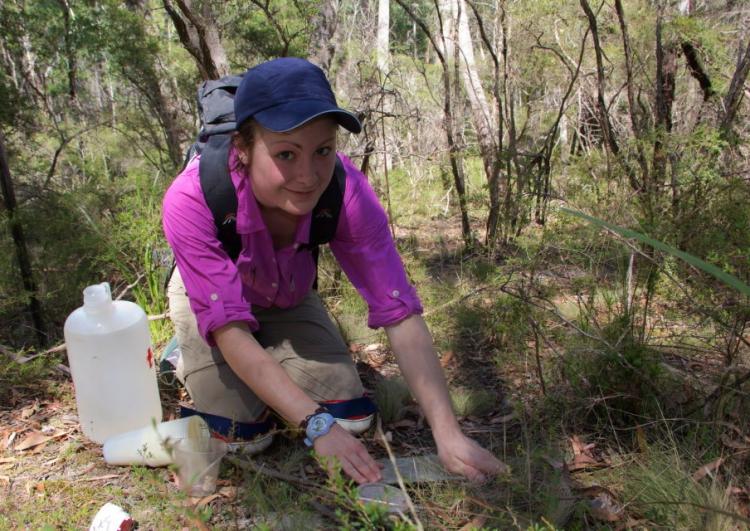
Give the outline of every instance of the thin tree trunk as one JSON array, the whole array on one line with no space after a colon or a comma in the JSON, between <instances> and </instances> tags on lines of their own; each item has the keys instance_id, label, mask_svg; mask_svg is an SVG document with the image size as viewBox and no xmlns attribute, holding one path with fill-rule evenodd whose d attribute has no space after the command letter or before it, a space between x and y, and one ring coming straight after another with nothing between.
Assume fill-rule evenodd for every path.
<instances>
[{"instance_id":1,"label":"thin tree trunk","mask_svg":"<svg viewBox=\"0 0 750 531\"><path fill-rule=\"evenodd\" d=\"M162 0L166 11L172 20L180 38L181 43L194 58L201 74L204 79L217 79L228 74L230 70L225 50L221 41L211 8L211 2L203 2L203 13L198 13L192 9L191 0L175 0L174 4L169 0Z\"/></svg>"},{"instance_id":2,"label":"thin tree trunk","mask_svg":"<svg viewBox=\"0 0 750 531\"><path fill-rule=\"evenodd\" d=\"M619 22L622 35L626 74L626 84L629 114L631 121L631 128L634 136L637 140L636 142L639 164L641 168L641 182L645 183L649 181L649 168L643 146L639 140L643 138L643 130L637 112L635 93L635 87L633 79L632 51L630 45L629 33L621 0L615 0L615 6ZM634 181L635 189L640 188L640 184Z\"/></svg>"},{"instance_id":3,"label":"thin tree trunk","mask_svg":"<svg viewBox=\"0 0 750 531\"><path fill-rule=\"evenodd\" d=\"M644 183L645 198L649 216L656 215L653 211L654 195L665 183L667 172L668 155L665 143L672 130L672 109L675 93L676 55L675 47L670 42L665 46L663 42L662 21L662 16L659 12L656 23L656 55L655 120L655 135L653 147L653 183ZM678 200L676 187L673 185L673 203L676 208Z\"/></svg>"},{"instance_id":4,"label":"thin tree trunk","mask_svg":"<svg viewBox=\"0 0 750 531\"><path fill-rule=\"evenodd\" d=\"M613 133L609 117L608 109L604 98L605 86L603 55L600 42L596 17L588 4L587 0L580 0L580 3L588 19L593 41L595 53L597 69L597 107L601 129L604 137L605 145L614 155L618 155L620 150Z\"/></svg>"},{"instance_id":5,"label":"thin tree trunk","mask_svg":"<svg viewBox=\"0 0 750 531\"><path fill-rule=\"evenodd\" d=\"M63 12L64 28L65 33L64 37L65 47L65 54L67 62L67 69L69 88L69 96L71 100L75 100L77 96L77 60L71 25L72 11L68 0L58 0Z\"/></svg>"},{"instance_id":6,"label":"thin tree trunk","mask_svg":"<svg viewBox=\"0 0 750 531\"><path fill-rule=\"evenodd\" d=\"M462 155L455 139L454 126L454 118L452 112L450 77L450 71L445 57L429 28L404 0L395 0L419 27L424 31L437 55L442 67L443 94L444 98L443 104L443 121L449 152L449 159L458 197L462 226L462 234L465 246L469 248L473 246L474 241L468 216L465 187L464 183ZM443 48L445 47L444 28L437 0L435 0L439 25L443 43Z\"/></svg>"},{"instance_id":7,"label":"thin tree trunk","mask_svg":"<svg viewBox=\"0 0 750 531\"><path fill-rule=\"evenodd\" d=\"M744 90L744 85L750 71L750 38L743 54L739 59L738 64L731 81L729 89L724 99L724 115L721 121L720 128L724 137L730 137L731 129L743 98Z\"/></svg>"},{"instance_id":8,"label":"thin tree trunk","mask_svg":"<svg viewBox=\"0 0 750 531\"><path fill-rule=\"evenodd\" d=\"M378 0L377 34L376 37L376 59L378 68L385 77L389 69L389 43L390 19L389 0Z\"/></svg>"},{"instance_id":9,"label":"thin tree trunk","mask_svg":"<svg viewBox=\"0 0 750 531\"><path fill-rule=\"evenodd\" d=\"M0 131L0 181L5 205L20 271L24 290L28 296L28 307L35 331L37 345L42 346L46 341L45 326L41 306L37 297L37 288L33 277L33 273L26 240L20 221L17 216L17 206L14 189L5 148L4 137Z\"/></svg>"},{"instance_id":10,"label":"thin tree trunk","mask_svg":"<svg viewBox=\"0 0 750 531\"><path fill-rule=\"evenodd\" d=\"M308 50L308 59L315 64L316 64L328 74L329 73L336 47L336 41L335 36L337 27L339 0L326 0L321 3L319 13L312 19L312 25L313 29Z\"/></svg>"},{"instance_id":11,"label":"thin tree trunk","mask_svg":"<svg viewBox=\"0 0 750 531\"><path fill-rule=\"evenodd\" d=\"M494 243L496 234L497 218L499 211L499 195L496 188L500 166L499 162L501 155L499 147L495 141L496 124L476 67L467 11L464 0L456 0L458 44L464 67L461 71L462 78L471 108L473 122L479 144L485 174L489 188L490 210L485 237L485 244L489 246ZM474 13L483 34L483 26L478 12L474 9ZM497 61L494 52L492 57Z\"/></svg>"}]
</instances>

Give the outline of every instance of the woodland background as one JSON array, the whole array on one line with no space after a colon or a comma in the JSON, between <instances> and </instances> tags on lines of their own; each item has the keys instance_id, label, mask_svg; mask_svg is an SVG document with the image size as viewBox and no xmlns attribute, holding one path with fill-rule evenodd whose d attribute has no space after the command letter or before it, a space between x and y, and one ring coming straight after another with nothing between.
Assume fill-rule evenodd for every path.
<instances>
[{"instance_id":1,"label":"woodland background","mask_svg":"<svg viewBox=\"0 0 750 531\"><path fill-rule=\"evenodd\" d=\"M749 133L750 5L744 0L490 0L260 0L213 2L193 0L1 0L0 5L0 226L0 409L10 413L27 399L56 400L65 377L61 330L66 316L81 303L81 288L105 280L151 314L154 343L161 348L171 336L163 285L172 258L160 231L160 202L197 131L196 87L200 83L277 56L307 56L328 72L341 106L359 112L365 131L341 137L342 148L364 169L386 207L409 273L419 290L460 410L466 422L503 428L474 432L513 465L515 477L489 493L446 493L447 515L425 502L419 512L426 526L460 527L468 521L503 528L584 528L602 526L733 529L748 525L749 398L750 192ZM365 308L329 258L323 265L321 291L356 354L389 356L381 336L363 327ZM34 495L13 509L20 517L9 526L33 523ZM221 509L200 520L221 525Z\"/></svg>"}]
</instances>

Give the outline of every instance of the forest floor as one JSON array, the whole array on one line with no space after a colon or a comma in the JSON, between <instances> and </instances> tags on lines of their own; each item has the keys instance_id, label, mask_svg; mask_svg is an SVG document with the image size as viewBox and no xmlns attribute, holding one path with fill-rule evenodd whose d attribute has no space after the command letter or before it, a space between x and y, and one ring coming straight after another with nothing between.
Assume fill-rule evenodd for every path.
<instances>
[{"instance_id":1,"label":"forest floor","mask_svg":"<svg viewBox=\"0 0 750 531\"><path fill-rule=\"evenodd\" d=\"M723 374L716 356L697 356L664 347L659 353L659 364L680 376L659 399L666 415L624 421L616 402L620 375L598 394L582 390L597 373L591 368L578 380L567 373L575 364L561 363L562 352L585 352L588 346L542 323L522 305L501 298L510 292L504 289L520 266L511 260L487 274L487 263L456 253L456 243L445 245L445 226L440 240L400 241L405 254L418 257L420 273L407 258L407 267L425 287L426 314L433 329L440 329L436 342L462 428L510 466L510 473L479 484L456 480L409 484L406 489L414 507L399 517L359 503L353 488L340 477L328 478L298 438L280 434L271 448L257 457L224 460L216 493L203 498L189 498L177 488L172 469L107 466L100 446L85 439L78 426L72 382L55 354L26 364L3 365L0 382L10 384L0 391L0 529L87 529L100 507L109 502L124 508L142 529L481 529L746 529L750 521L750 480L736 471L745 470L750 449L750 431L735 407L720 423L700 422L701 430L688 429L665 412L695 404L695 382L715 381ZM435 454L434 442L417 405L393 397L398 389L381 385L395 380L399 371L380 335L361 336L356 327L344 331L367 389L394 402L382 423L383 440L373 428L361 437L375 458L387 458L389 448L398 457ZM561 315L569 315L577 269L548 264L540 276L544 284L557 286L555 304ZM160 382L165 421L174 417L178 405L189 399L182 388ZM334 295L327 301L342 325L347 326L347 295ZM463 282L461 289L446 289L447 280ZM521 283L517 294L540 288Z\"/></svg>"}]
</instances>

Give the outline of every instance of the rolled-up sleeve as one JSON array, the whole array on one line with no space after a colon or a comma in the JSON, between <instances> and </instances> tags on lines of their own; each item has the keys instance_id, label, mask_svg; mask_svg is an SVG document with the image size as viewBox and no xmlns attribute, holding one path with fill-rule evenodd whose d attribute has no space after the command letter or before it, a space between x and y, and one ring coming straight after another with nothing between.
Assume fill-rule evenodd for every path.
<instances>
[{"instance_id":1,"label":"rolled-up sleeve","mask_svg":"<svg viewBox=\"0 0 750 531\"><path fill-rule=\"evenodd\" d=\"M415 288L409 281L402 262L390 233L386 214L364 175L355 168L349 159L341 155L347 174L347 180L344 202L335 237L330 244L333 253L349 279L367 303L369 311L368 326L374 328L395 324L413 314L421 314L423 309Z\"/></svg>"},{"instance_id":2,"label":"rolled-up sleeve","mask_svg":"<svg viewBox=\"0 0 750 531\"><path fill-rule=\"evenodd\" d=\"M253 332L258 329L258 323L250 311L250 304L244 298L241 280L237 268L224 250L218 239L212 215L201 192L198 175L198 163L195 159L182 174L176 178L165 195L162 207L162 219L165 236L174 254L193 312L196 316L199 331L209 345L215 345L211 332L233 321L247 322Z\"/></svg>"}]
</instances>

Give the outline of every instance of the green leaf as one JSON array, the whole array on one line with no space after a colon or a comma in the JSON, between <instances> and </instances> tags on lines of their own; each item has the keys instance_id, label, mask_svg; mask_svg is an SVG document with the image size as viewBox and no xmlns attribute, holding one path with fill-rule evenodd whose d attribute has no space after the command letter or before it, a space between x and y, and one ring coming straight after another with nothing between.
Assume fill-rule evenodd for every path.
<instances>
[{"instance_id":1,"label":"green leaf","mask_svg":"<svg viewBox=\"0 0 750 531\"><path fill-rule=\"evenodd\" d=\"M691 265L704 271L745 295L750 296L750 286L749 286L736 277L717 267L704 261L697 257L635 231L617 226L592 216L573 210L563 207L559 208L563 212L585 220L597 226L605 228L614 232L625 238L631 238L679 258Z\"/></svg>"}]
</instances>

